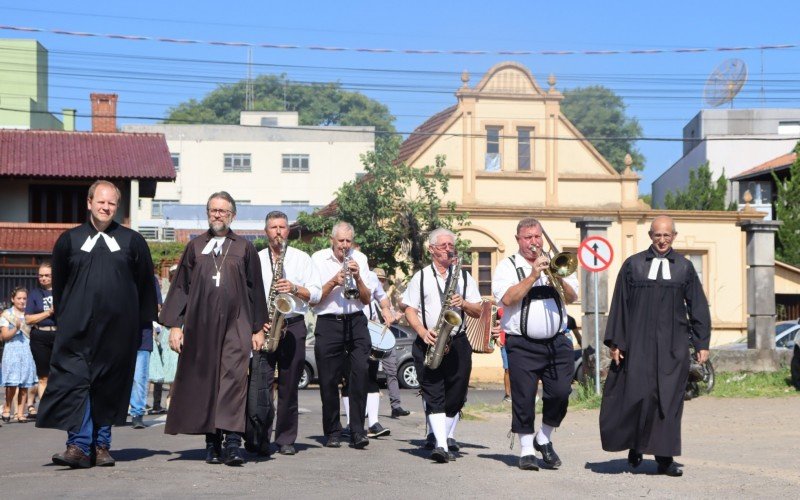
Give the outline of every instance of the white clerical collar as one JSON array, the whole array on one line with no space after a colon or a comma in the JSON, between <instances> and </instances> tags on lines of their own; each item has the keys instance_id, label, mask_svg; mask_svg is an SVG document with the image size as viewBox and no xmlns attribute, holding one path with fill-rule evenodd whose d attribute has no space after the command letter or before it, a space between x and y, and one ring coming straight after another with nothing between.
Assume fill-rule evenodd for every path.
<instances>
[{"instance_id":1,"label":"white clerical collar","mask_svg":"<svg viewBox=\"0 0 800 500\"><path fill-rule=\"evenodd\" d=\"M217 245L221 246L224 242L227 236L212 236L209 240L203 249L201 254L206 255L210 253Z\"/></svg>"},{"instance_id":2,"label":"white clerical collar","mask_svg":"<svg viewBox=\"0 0 800 500\"><path fill-rule=\"evenodd\" d=\"M648 275L648 280L656 280L658 275L659 267L661 270L661 275L664 280L670 280L671 276L669 266L669 259L662 257L654 257L651 262L651 266Z\"/></svg>"},{"instance_id":3,"label":"white clerical collar","mask_svg":"<svg viewBox=\"0 0 800 500\"><path fill-rule=\"evenodd\" d=\"M90 253L95 246L99 238L102 237L104 240L108 248L112 252L119 251L120 247L114 238L110 236L103 232L98 232L93 236L89 236L82 246L80 250Z\"/></svg>"}]
</instances>

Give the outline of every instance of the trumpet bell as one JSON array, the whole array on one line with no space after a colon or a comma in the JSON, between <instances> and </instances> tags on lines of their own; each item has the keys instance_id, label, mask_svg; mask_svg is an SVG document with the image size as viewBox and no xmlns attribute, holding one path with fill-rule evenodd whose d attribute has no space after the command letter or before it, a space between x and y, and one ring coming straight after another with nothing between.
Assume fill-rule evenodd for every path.
<instances>
[{"instance_id":1,"label":"trumpet bell","mask_svg":"<svg viewBox=\"0 0 800 500\"><path fill-rule=\"evenodd\" d=\"M578 260L576 254L569 252L562 252L555 255L556 256L550 260L550 270L556 275L563 278L568 276L574 273L578 266Z\"/></svg>"}]
</instances>

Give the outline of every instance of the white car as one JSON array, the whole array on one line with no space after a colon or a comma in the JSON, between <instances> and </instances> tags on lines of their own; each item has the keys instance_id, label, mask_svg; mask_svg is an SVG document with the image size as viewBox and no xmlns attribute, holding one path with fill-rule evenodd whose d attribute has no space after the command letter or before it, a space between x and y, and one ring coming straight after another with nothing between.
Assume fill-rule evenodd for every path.
<instances>
[{"instance_id":1,"label":"white car","mask_svg":"<svg viewBox=\"0 0 800 500\"><path fill-rule=\"evenodd\" d=\"M792 350L796 341L800 340L800 336L797 334L800 329L800 323L797 321L784 321L776 323L775 327L776 335L776 349L781 350ZM747 350L747 337L743 337L735 342L715 347L714 349L725 350Z\"/></svg>"}]
</instances>

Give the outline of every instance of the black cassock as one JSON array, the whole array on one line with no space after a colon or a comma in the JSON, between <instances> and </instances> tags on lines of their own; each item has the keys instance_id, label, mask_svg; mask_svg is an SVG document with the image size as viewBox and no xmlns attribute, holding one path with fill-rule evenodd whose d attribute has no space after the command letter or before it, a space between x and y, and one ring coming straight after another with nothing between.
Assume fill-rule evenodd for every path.
<instances>
[{"instance_id":1,"label":"black cassock","mask_svg":"<svg viewBox=\"0 0 800 500\"><path fill-rule=\"evenodd\" d=\"M689 349L690 336L697 349L708 349L710 337L710 317L708 304L698 277L690 261L672 249L664 256L669 264L670 279L664 279L662 263L655 279L650 279L652 262L658 256L652 248L629 257L624 263L617 279L605 333L605 345L618 347L625 355L619 367L612 362L605 384L600 415L601 445L606 452L633 449L640 453L662 456L678 456L681 452L681 421L690 360Z\"/></svg>"},{"instance_id":2,"label":"black cassock","mask_svg":"<svg viewBox=\"0 0 800 500\"><path fill-rule=\"evenodd\" d=\"M212 433L219 429L242 433L245 429L245 412L248 382L248 367L252 350L252 333L261 330L267 319L267 308L260 263L256 249L250 242L229 230L219 256L214 256L210 246L207 253L202 253L212 240L212 233L208 231L187 244L160 315L160 323L167 327L184 327L184 343L179 357L172 396L165 428L167 434L195 434Z\"/></svg>"},{"instance_id":3,"label":"black cassock","mask_svg":"<svg viewBox=\"0 0 800 500\"><path fill-rule=\"evenodd\" d=\"M80 428L87 397L91 397L92 418L96 426L125 424L131 390L137 350L143 328L150 328L157 315L157 301L153 284L153 266L148 246L140 234L114 222L101 234L88 222L61 234L54 247L52 264L54 306L59 327L56 334L47 387L40 404L36 421L37 427L55 428L75 432Z\"/></svg>"}]
</instances>

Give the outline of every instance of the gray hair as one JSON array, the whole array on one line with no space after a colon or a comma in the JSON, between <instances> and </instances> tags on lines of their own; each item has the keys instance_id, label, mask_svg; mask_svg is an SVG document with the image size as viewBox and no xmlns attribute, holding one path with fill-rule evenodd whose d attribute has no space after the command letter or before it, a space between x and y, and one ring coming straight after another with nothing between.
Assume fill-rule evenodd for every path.
<instances>
[{"instance_id":1,"label":"gray hair","mask_svg":"<svg viewBox=\"0 0 800 500\"><path fill-rule=\"evenodd\" d=\"M673 233L677 233L677 228L674 220L672 217L662 214L653 218L650 225L650 229L649 229L648 233L652 233L653 229L653 225L657 219L668 219L671 223L672 227L672 231Z\"/></svg>"},{"instance_id":2,"label":"gray hair","mask_svg":"<svg viewBox=\"0 0 800 500\"><path fill-rule=\"evenodd\" d=\"M351 232L355 237L355 231L353 226L349 222L343 221L338 221L332 228L330 237L335 239L337 234L341 230L345 230Z\"/></svg>"},{"instance_id":3,"label":"gray hair","mask_svg":"<svg viewBox=\"0 0 800 500\"><path fill-rule=\"evenodd\" d=\"M428 245L436 245L439 237L442 236L449 236L453 238L454 244L457 238L453 232L448 229L444 228L437 228L430 233L428 239Z\"/></svg>"},{"instance_id":4,"label":"gray hair","mask_svg":"<svg viewBox=\"0 0 800 500\"><path fill-rule=\"evenodd\" d=\"M265 222L268 223L270 220L275 219L282 219L286 220L288 225L288 217L284 212L276 210L269 212L266 216Z\"/></svg>"},{"instance_id":5,"label":"gray hair","mask_svg":"<svg viewBox=\"0 0 800 500\"><path fill-rule=\"evenodd\" d=\"M517 225L516 234L519 234L521 229L533 227L541 227L541 223L535 218L531 217L526 217L519 221Z\"/></svg>"},{"instance_id":6,"label":"gray hair","mask_svg":"<svg viewBox=\"0 0 800 500\"><path fill-rule=\"evenodd\" d=\"M224 191L216 192L209 196L206 206L206 209L209 210L210 201L213 199L222 199L230 203L232 208L231 207L231 211L235 216L237 212L235 200L233 198L228 192Z\"/></svg>"}]
</instances>

